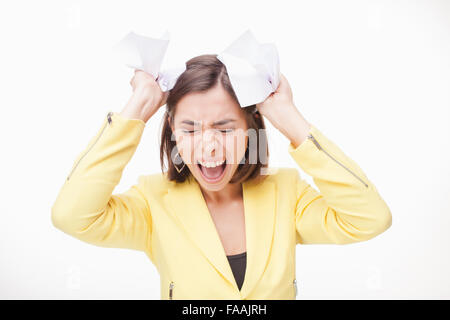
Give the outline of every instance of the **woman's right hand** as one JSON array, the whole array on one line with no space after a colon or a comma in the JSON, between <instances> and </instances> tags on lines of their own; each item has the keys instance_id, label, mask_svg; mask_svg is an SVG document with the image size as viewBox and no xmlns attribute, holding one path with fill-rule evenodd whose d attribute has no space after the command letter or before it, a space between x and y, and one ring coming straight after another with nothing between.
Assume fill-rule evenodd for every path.
<instances>
[{"instance_id":1,"label":"woman's right hand","mask_svg":"<svg viewBox=\"0 0 450 320\"><path fill-rule=\"evenodd\" d=\"M155 80L153 76L144 71L135 69L135 74L129 82L133 89L133 93L125 107L120 113L121 116L131 119L140 119L146 123L157 110L166 103L169 91L163 92L162 91L159 85Z\"/></svg>"}]
</instances>

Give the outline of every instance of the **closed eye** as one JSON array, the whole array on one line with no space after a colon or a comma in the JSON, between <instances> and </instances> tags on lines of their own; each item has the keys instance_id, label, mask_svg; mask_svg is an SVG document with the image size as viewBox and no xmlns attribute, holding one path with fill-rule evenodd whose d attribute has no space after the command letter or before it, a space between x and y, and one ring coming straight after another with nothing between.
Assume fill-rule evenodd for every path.
<instances>
[{"instance_id":1,"label":"closed eye","mask_svg":"<svg viewBox=\"0 0 450 320\"><path fill-rule=\"evenodd\" d=\"M233 131L233 129L220 129L219 131L223 133L229 133Z\"/></svg>"},{"instance_id":2,"label":"closed eye","mask_svg":"<svg viewBox=\"0 0 450 320\"><path fill-rule=\"evenodd\" d=\"M233 132L234 129L219 129L217 130L221 132L222 133L228 133ZM182 132L184 133L188 133L190 134L198 131L200 130L189 130L183 129Z\"/></svg>"}]
</instances>

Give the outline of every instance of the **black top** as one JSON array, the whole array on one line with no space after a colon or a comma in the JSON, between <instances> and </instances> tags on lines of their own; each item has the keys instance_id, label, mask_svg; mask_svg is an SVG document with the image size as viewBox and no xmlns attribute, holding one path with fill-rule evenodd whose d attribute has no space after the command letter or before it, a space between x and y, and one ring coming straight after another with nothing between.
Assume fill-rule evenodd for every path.
<instances>
[{"instance_id":1,"label":"black top","mask_svg":"<svg viewBox=\"0 0 450 320\"><path fill-rule=\"evenodd\" d=\"M231 267L234 276L239 289L240 291L244 281L246 265L246 252L244 252L239 254L233 255L228 255L227 257Z\"/></svg>"}]
</instances>

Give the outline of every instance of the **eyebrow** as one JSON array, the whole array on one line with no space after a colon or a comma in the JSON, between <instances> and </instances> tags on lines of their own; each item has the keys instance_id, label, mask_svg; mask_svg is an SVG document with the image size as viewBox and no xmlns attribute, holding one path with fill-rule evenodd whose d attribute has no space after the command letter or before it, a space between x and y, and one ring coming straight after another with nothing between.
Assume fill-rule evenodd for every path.
<instances>
[{"instance_id":1,"label":"eyebrow","mask_svg":"<svg viewBox=\"0 0 450 320\"><path fill-rule=\"evenodd\" d=\"M223 119L225 120L220 120L212 123L212 126L218 126L226 124L230 122L234 122L237 120L233 119ZM200 124L202 122L197 122L189 120L184 120L180 123L183 124L185 124L195 126Z\"/></svg>"}]
</instances>

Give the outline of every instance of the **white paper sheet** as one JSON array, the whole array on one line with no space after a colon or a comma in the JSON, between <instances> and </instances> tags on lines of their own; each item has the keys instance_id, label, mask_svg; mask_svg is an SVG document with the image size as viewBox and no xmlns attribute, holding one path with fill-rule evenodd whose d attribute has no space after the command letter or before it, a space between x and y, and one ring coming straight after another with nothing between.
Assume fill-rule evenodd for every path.
<instances>
[{"instance_id":1,"label":"white paper sheet","mask_svg":"<svg viewBox=\"0 0 450 320\"><path fill-rule=\"evenodd\" d=\"M249 28L216 57L226 66L228 75L241 107L244 107L262 102L273 92L277 89L280 79L280 64L277 49L272 43L262 44L257 41ZM117 52L125 65L132 68L142 70L154 76L163 91L171 90L179 77L186 69L185 63L181 63L176 66L161 71L161 65L168 47L170 35L167 30L161 38L153 38L144 36L131 32L120 41L113 49Z\"/></svg>"},{"instance_id":2,"label":"white paper sheet","mask_svg":"<svg viewBox=\"0 0 450 320\"><path fill-rule=\"evenodd\" d=\"M222 52L218 55L218 59L225 64L233 88L238 98L240 105L243 107L262 102L273 92L278 88L280 77L280 66L278 53L274 44L260 44L253 35L249 29L237 39Z\"/></svg>"},{"instance_id":3,"label":"white paper sheet","mask_svg":"<svg viewBox=\"0 0 450 320\"><path fill-rule=\"evenodd\" d=\"M126 66L135 69L142 70L152 75L160 86L162 91L164 92L172 89L175 84L177 79L186 69L186 64L181 64L161 71L161 66L169 44L170 39L170 35L167 30L162 37L158 39L137 34L135 32L131 31L118 43L112 48Z\"/></svg>"}]
</instances>

